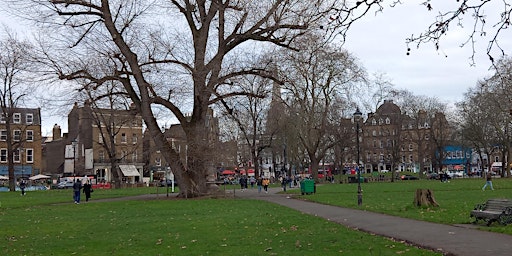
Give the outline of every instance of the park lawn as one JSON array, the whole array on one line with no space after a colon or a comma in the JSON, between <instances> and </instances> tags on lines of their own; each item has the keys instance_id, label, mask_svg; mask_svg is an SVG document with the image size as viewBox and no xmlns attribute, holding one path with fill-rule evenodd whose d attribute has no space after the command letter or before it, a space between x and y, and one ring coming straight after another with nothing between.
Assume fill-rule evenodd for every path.
<instances>
[{"instance_id":1,"label":"park lawn","mask_svg":"<svg viewBox=\"0 0 512 256\"><path fill-rule=\"evenodd\" d=\"M357 204L357 184L352 183L348 184L317 184L317 193L309 195L300 195L300 190L289 190L289 193L294 193L301 198L327 204L359 209L432 222L448 224L468 224L475 220L468 216L477 204L484 203L487 199L496 198L507 198L512 199L512 179L506 178L499 178L493 179L494 191L488 190L482 191L485 180L476 178L458 178L445 183L435 180L420 180L385 182L362 183L363 197L363 204L360 208ZM435 199L439 203L440 207L417 207L413 205L416 189L433 189ZM495 222L490 228L483 225L479 228L491 231L512 234L512 225L502 226Z\"/></svg>"},{"instance_id":2,"label":"park lawn","mask_svg":"<svg viewBox=\"0 0 512 256\"><path fill-rule=\"evenodd\" d=\"M227 199L196 199L188 200L168 199L162 195L162 200L93 201L76 205L71 202L71 191L36 191L20 197L19 193L0 193L1 205L0 210L1 236L0 251L2 255L321 255L442 255L431 251L421 249L381 237L349 229L320 218L303 214L285 207L257 200ZM94 191L93 199L110 195L129 195L148 192L143 189L124 189L118 190Z\"/></svg>"}]
</instances>

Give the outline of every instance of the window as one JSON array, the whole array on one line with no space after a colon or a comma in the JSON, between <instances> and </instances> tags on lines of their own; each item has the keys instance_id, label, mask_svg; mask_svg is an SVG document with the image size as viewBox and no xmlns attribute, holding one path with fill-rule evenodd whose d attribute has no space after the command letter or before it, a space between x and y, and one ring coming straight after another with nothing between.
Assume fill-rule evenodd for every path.
<instances>
[{"instance_id":1,"label":"window","mask_svg":"<svg viewBox=\"0 0 512 256\"><path fill-rule=\"evenodd\" d=\"M33 114L31 113L27 113L26 116L26 124L32 124L33 122Z\"/></svg>"},{"instance_id":2,"label":"window","mask_svg":"<svg viewBox=\"0 0 512 256\"><path fill-rule=\"evenodd\" d=\"M0 149L0 162L4 162L3 163L7 162L7 149Z\"/></svg>"},{"instance_id":3,"label":"window","mask_svg":"<svg viewBox=\"0 0 512 256\"><path fill-rule=\"evenodd\" d=\"M6 118L4 113L3 112L0 116L0 123L6 123Z\"/></svg>"},{"instance_id":4,"label":"window","mask_svg":"<svg viewBox=\"0 0 512 256\"><path fill-rule=\"evenodd\" d=\"M16 123L21 123L21 114L19 113L14 113L13 118L13 122Z\"/></svg>"},{"instance_id":5,"label":"window","mask_svg":"<svg viewBox=\"0 0 512 256\"><path fill-rule=\"evenodd\" d=\"M372 119L371 123L373 124L371 125L376 125L377 123L375 119Z\"/></svg>"},{"instance_id":6,"label":"window","mask_svg":"<svg viewBox=\"0 0 512 256\"><path fill-rule=\"evenodd\" d=\"M34 159L34 153L33 149L27 148L26 151L25 161L28 163L33 163Z\"/></svg>"},{"instance_id":7,"label":"window","mask_svg":"<svg viewBox=\"0 0 512 256\"><path fill-rule=\"evenodd\" d=\"M21 130L14 130L13 133L13 140L16 141L20 141L21 139Z\"/></svg>"},{"instance_id":8,"label":"window","mask_svg":"<svg viewBox=\"0 0 512 256\"><path fill-rule=\"evenodd\" d=\"M137 151L134 151L132 154L132 163L136 163L137 161L138 156L137 155Z\"/></svg>"},{"instance_id":9,"label":"window","mask_svg":"<svg viewBox=\"0 0 512 256\"><path fill-rule=\"evenodd\" d=\"M390 119L388 116L385 120L385 123L389 125L390 123Z\"/></svg>"},{"instance_id":10,"label":"window","mask_svg":"<svg viewBox=\"0 0 512 256\"><path fill-rule=\"evenodd\" d=\"M103 144L103 137L101 132L97 135L99 135L98 138L98 142L99 144Z\"/></svg>"},{"instance_id":11,"label":"window","mask_svg":"<svg viewBox=\"0 0 512 256\"><path fill-rule=\"evenodd\" d=\"M20 163L20 149L18 149L13 152L14 153L13 156L13 161L16 163Z\"/></svg>"},{"instance_id":12,"label":"window","mask_svg":"<svg viewBox=\"0 0 512 256\"><path fill-rule=\"evenodd\" d=\"M7 130L0 130L0 141L6 141L7 139Z\"/></svg>"},{"instance_id":13,"label":"window","mask_svg":"<svg viewBox=\"0 0 512 256\"><path fill-rule=\"evenodd\" d=\"M26 133L26 140L32 142L34 139L34 135L33 137L34 133L33 130L27 130Z\"/></svg>"},{"instance_id":14,"label":"window","mask_svg":"<svg viewBox=\"0 0 512 256\"><path fill-rule=\"evenodd\" d=\"M413 160L413 155L409 155L409 162L411 162L412 164Z\"/></svg>"},{"instance_id":15,"label":"window","mask_svg":"<svg viewBox=\"0 0 512 256\"><path fill-rule=\"evenodd\" d=\"M127 143L126 133L122 133L121 136L121 143Z\"/></svg>"},{"instance_id":16,"label":"window","mask_svg":"<svg viewBox=\"0 0 512 256\"><path fill-rule=\"evenodd\" d=\"M102 162L105 160L105 152L102 150L101 149L98 153L99 156L98 157L99 161Z\"/></svg>"},{"instance_id":17,"label":"window","mask_svg":"<svg viewBox=\"0 0 512 256\"><path fill-rule=\"evenodd\" d=\"M161 158L157 157L155 160L155 165L157 166L161 166Z\"/></svg>"},{"instance_id":18,"label":"window","mask_svg":"<svg viewBox=\"0 0 512 256\"><path fill-rule=\"evenodd\" d=\"M413 148L413 144L409 144L409 151L413 151L414 147Z\"/></svg>"},{"instance_id":19,"label":"window","mask_svg":"<svg viewBox=\"0 0 512 256\"><path fill-rule=\"evenodd\" d=\"M138 140L137 134L132 134L132 143L135 144L139 141Z\"/></svg>"}]
</instances>

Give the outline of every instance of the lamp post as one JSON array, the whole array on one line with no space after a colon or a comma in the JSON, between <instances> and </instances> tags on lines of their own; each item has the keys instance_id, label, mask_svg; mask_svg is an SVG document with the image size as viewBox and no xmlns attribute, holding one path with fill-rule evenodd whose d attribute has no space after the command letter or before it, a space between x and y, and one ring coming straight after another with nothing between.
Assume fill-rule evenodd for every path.
<instances>
[{"instance_id":1,"label":"lamp post","mask_svg":"<svg viewBox=\"0 0 512 256\"><path fill-rule=\"evenodd\" d=\"M21 178L24 179L24 170L23 155L23 148L20 148L19 151L19 156L21 164Z\"/></svg>"},{"instance_id":2,"label":"lamp post","mask_svg":"<svg viewBox=\"0 0 512 256\"><path fill-rule=\"evenodd\" d=\"M76 161L76 151L77 141L75 138L72 142L73 152L73 177L75 177Z\"/></svg>"},{"instance_id":3,"label":"lamp post","mask_svg":"<svg viewBox=\"0 0 512 256\"><path fill-rule=\"evenodd\" d=\"M356 166L357 176L358 181L357 196L358 206L362 206L362 200L363 194L362 196L361 181L361 172L359 167L360 161L360 153L359 136L359 132L360 126L359 128L359 123L362 117L362 113L360 111L358 107L353 115L354 119L354 121L356 124L356 137L357 157L357 162Z\"/></svg>"}]
</instances>

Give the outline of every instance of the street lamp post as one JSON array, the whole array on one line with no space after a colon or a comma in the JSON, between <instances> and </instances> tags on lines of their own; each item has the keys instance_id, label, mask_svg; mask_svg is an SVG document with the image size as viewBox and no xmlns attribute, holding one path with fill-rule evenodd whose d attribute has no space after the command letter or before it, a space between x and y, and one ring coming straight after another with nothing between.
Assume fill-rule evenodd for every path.
<instances>
[{"instance_id":1,"label":"street lamp post","mask_svg":"<svg viewBox=\"0 0 512 256\"><path fill-rule=\"evenodd\" d=\"M362 197L363 199L361 184L361 180L360 161L360 153L359 136L359 132L360 126L359 128L359 123L362 117L362 113L360 111L358 107L353 115L354 119L354 121L356 124L356 137L357 157L357 161L356 165L357 177L358 181L357 196L358 206L362 206Z\"/></svg>"},{"instance_id":2,"label":"street lamp post","mask_svg":"<svg viewBox=\"0 0 512 256\"><path fill-rule=\"evenodd\" d=\"M21 178L24 179L24 170L23 155L23 148L20 148L19 151L19 156L21 164Z\"/></svg>"},{"instance_id":3,"label":"street lamp post","mask_svg":"<svg viewBox=\"0 0 512 256\"><path fill-rule=\"evenodd\" d=\"M77 141L75 138L72 142L73 152L73 177L77 176L75 175L76 163L76 151Z\"/></svg>"}]
</instances>

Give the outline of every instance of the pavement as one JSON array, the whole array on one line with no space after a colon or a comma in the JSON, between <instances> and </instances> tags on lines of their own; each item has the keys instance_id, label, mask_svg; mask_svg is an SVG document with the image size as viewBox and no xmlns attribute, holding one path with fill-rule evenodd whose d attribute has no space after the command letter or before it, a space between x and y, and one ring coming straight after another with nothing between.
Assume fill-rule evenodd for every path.
<instances>
[{"instance_id":1,"label":"pavement","mask_svg":"<svg viewBox=\"0 0 512 256\"><path fill-rule=\"evenodd\" d=\"M476 225L447 225L415 220L360 210L327 205L294 198L285 194L278 194L282 188L271 188L268 193L258 193L257 189L237 190L226 191L226 193L233 193L236 198L250 198L267 201L291 208L307 214L323 218L328 220L354 229L403 241L424 248L434 250L448 256L456 255L465 256L481 256L485 255L502 256L512 256L512 236L504 234L478 230Z\"/></svg>"}]
</instances>

